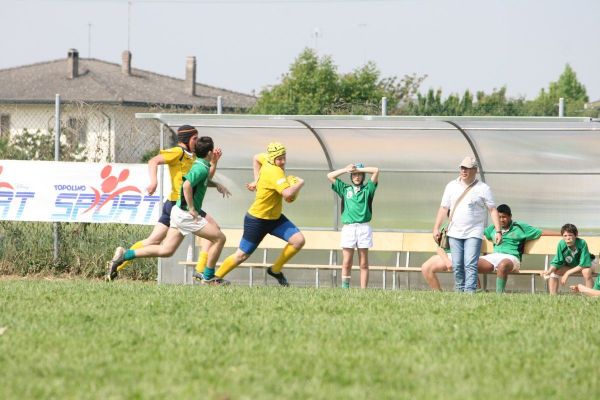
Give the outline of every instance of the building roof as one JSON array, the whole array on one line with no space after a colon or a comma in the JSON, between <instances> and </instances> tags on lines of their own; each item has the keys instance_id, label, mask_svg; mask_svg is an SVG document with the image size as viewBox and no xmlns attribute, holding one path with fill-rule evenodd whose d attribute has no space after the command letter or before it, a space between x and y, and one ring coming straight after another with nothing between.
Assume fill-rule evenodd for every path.
<instances>
[{"instance_id":1,"label":"building roof","mask_svg":"<svg viewBox=\"0 0 600 400\"><path fill-rule=\"evenodd\" d=\"M5 69L0 69L0 103L54 103L56 94L60 94L62 101L83 101L93 103L104 103L130 105L155 105L212 108L216 108L217 97L221 95L223 108L248 109L256 103L256 97L245 94L196 83L194 96L184 89L187 81L143 70L131 68L131 75L123 73L121 65L92 58L78 58L78 77L69 78L68 67L68 58Z\"/></svg>"}]
</instances>

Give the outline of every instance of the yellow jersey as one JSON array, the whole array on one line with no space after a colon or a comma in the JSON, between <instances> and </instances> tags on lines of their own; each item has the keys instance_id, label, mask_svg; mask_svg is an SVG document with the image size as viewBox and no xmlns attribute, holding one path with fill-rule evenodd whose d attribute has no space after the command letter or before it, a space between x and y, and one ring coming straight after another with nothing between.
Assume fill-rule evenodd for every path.
<instances>
[{"instance_id":1,"label":"yellow jersey","mask_svg":"<svg viewBox=\"0 0 600 400\"><path fill-rule=\"evenodd\" d=\"M267 160L267 154L265 153L260 155L260 159L261 167L257 183L255 200L247 212L257 218L271 220L276 220L281 216L282 210L282 191L291 186L287 181L284 170L276 165L270 164Z\"/></svg>"},{"instance_id":2,"label":"yellow jersey","mask_svg":"<svg viewBox=\"0 0 600 400\"><path fill-rule=\"evenodd\" d=\"M168 149L160 150L160 152L169 168L169 170L171 181L171 191L168 198L172 201L176 201L179 200L183 176L185 176L190 170L196 158L195 154L189 152L181 147L177 146Z\"/></svg>"}]
</instances>

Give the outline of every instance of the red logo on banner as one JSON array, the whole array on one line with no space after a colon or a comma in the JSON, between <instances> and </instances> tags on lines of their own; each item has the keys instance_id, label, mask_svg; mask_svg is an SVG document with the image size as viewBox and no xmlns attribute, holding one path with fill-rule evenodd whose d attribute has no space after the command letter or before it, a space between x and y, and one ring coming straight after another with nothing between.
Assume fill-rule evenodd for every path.
<instances>
[{"instance_id":1,"label":"red logo on banner","mask_svg":"<svg viewBox=\"0 0 600 400\"><path fill-rule=\"evenodd\" d=\"M118 184L125 181L129 176L129 170L125 169L121 171L118 177L111 175L112 169L112 165L106 165L101 171L100 175L103 180L101 187L102 194L97 189L92 187L95 197L93 204L82 213L85 213L98 205L98 210L117 196L127 191L131 191L141 193L141 192L136 186L127 186L117 189ZM104 201L100 203L103 194L109 194ZM116 189L113 193L109 193Z\"/></svg>"},{"instance_id":2,"label":"red logo on banner","mask_svg":"<svg viewBox=\"0 0 600 400\"><path fill-rule=\"evenodd\" d=\"M0 188L4 187L9 189L14 190L14 188L10 183L6 182L0 182ZM3 168L0 164L0 174L2 174Z\"/></svg>"}]
</instances>

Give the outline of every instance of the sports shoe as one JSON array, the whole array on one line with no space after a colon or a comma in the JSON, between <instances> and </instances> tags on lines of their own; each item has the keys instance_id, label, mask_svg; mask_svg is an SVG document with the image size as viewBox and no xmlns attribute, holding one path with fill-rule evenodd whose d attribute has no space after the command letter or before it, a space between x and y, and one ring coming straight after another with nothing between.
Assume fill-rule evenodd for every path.
<instances>
[{"instance_id":1,"label":"sports shoe","mask_svg":"<svg viewBox=\"0 0 600 400\"><path fill-rule=\"evenodd\" d=\"M217 277L218 276L214 276L210 279L202 279L202 285L213 286L226 286L230 285L230 281Z\"/></svg>"},{"instance_id":2,"label":"sports shoe","mask_svg":"<svg viewBox=\"0 0 600 400\"><path fill-rule=\"evenodd\" d=\"M275 273L277 272L272 271L272 267L267 268L267 273L271 276L275 278L281 286L287 287L290 285L282 272Z\"/></svg>"},{"instance_id":3,"label":"sports shoe","mask_svg":"<svg viewBox=\"0 0 600 400\"><path fill-rule=\"evenodd\" d=\"M126 250L122 247L117 247L110 263L107 268L107 273L105 279L109 282L115 280L118 276L118 272L117 268L125 261L123 257Z\"/></svg>"},{"instance_id":4,"label":"sports shoe","mask_svg":"<svg viewBox=\"0 0 600 400\"><path fill-rule=\"evenodd\" d=\"M192 275L193 279L200 282L204 280L204 274L196 271L194 271Z\"/></svg>"}]
</instances>

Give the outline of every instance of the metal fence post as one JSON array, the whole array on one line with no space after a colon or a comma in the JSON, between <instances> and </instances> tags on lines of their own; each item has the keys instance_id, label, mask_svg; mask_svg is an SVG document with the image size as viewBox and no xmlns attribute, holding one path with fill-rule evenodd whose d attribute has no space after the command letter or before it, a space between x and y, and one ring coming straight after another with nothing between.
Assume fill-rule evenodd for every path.
<instances>
[{"instance_id":1,"label":"metal fence post","mask_svg":"<svg viewBox=\"0 0 600 400\"><path fill-rule=\"evenodd\" d=\"M387 116L387 97L382 97L381 102L381 115L383 116Z\"/></svg>"},{"instance_id":2,"label":"metal fence post","mask_svg":"<svg viewBox=\"0 0 600 400\"><path fill-rule=\"evenodd\" d=\"M60 94L56 94L55 97L55 137L55 160L56 162L60 161L60 100ZM58 222L53 222L53 261L55 264L58 262L59 252L59 227Z\"/></svg>"},{"instance_id":3,"label":"metal fence post","mask_svg":"<svg viewBox=\"0 0 600 400\"><path fill-rule=\"evenodd\" d=\"M217 114L222 114L222 96L218 96L217 99Z\"/></svg>"},{"instance_id":4,"label":"metal fence post","mask_svg":"<svg viewBox=\"0 0 600 400\"><path fill-rule=\"evenodd\" d=\"M564 108L565 104L564 99L562 96L560 99L559 97L559 116L560 118L564 117Z\"/></svg>"}]
</instances>

